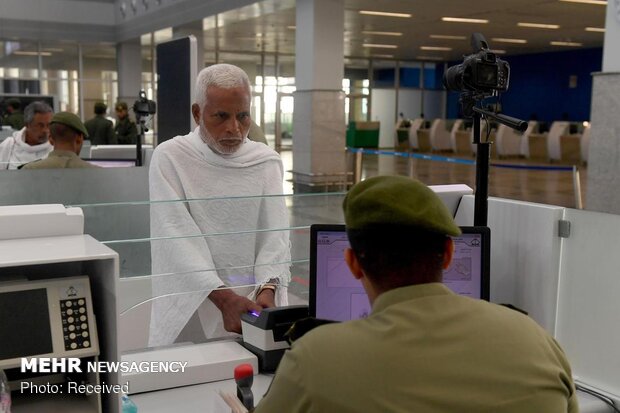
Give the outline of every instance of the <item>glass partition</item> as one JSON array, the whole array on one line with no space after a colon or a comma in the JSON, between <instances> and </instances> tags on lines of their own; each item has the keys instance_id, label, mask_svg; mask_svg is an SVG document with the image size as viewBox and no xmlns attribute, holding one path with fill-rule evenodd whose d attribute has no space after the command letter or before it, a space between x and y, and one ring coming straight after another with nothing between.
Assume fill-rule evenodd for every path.
<instances>
[{"instance_id":1,"label":"glass partition","mask_svg":"<svg viewBox=\"0 0 620 413\"><path fill-rule=\"evenodd\" d=\"M238 295L255 302L257 287L268 281L277 283L276 305L304 304L308 302L310 246L310 225L317 223L343 223L341 207L345 192L317 194L293 194L262 196L217 197L185 200L124 202L75 205L82 209L85 219L85 231L118 253L120 268L119 309L121 316L121 329L129 322L137 332L123 350L144 348L149 345L163 345L181 341L199 342L228 335L221 325L221 313L207 297L212 291L230 289ZM262 216L260 211L275 211L280 206L286 215L279 218ZM200 230L193 218L199 221L205 219L210 223L206 230ZM170 220L168 214L182 214L182 218ZM244 211L241 215L234 211Z\"/></svg>"}]
</instances>

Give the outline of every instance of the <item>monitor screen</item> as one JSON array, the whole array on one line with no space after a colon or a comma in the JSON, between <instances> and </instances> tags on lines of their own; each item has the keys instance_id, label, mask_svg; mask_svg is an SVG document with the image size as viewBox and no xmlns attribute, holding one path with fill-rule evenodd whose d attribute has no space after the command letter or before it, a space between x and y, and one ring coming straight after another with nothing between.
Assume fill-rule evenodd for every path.
<instances>
[{"instance_id":1,"label":"monitor screen","mask_svg":"<svg viewBox=\"0 0 620 413\"><path fill-rule=\"evenodd\" d=\"M32 290L4 292L0 293L0 360L52 353L53 349L48 308L47 292L45 288Z\"/></svg>"},{"instance_id":2,"label":"monitor screen","mask_svg":"<svg viewBox=\"0 0 620 413\"><path fill-rule=\"evenodd\" d=\"M310 294L309 301L310 315L322 319L344 321L366 317L370 312L370 304L361 283L351 274L344 259L344 249L350 246L344 225L311 225ZM451 265L443 273L443 283L457 294L479 299L489 300L489 278L490 232L487 227L461 227L462 235L453 238L455 249Z\"/></svg>"}]
</instances>

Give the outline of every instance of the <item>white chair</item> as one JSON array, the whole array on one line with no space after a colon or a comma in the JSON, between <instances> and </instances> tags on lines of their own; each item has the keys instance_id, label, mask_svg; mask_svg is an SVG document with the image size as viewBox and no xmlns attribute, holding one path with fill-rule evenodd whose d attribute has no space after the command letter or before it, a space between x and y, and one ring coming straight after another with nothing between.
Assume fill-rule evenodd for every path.
<instances>
[{"instance_id":1,"label":"white chair","mask_svg":"<svg viewBox=\"0 0 620 413\"><path fill-rule=\"evenodd\" d=\"M528 127L524 133L520 141L519 154L525 158L529 158L530 154L529 147L529 138L531 134L535 131L538 125L538 121L532 120L528 122Z\"/></svg>"},{"instance_id":2,"label":"white chair","mask_svg":"<svg viewBox=\"0 0 620 413\"><path fill-rule=\"evenodd\" d=\"M505 125L500 124L495 137L495 145L497 149L497 155L501 158L511 156L518 156L522 154L523 141L527 141L530 135L536 126L536 121L530 121L525 132L519 132Z\"/></svg>"},{"instance_id":3,"label":"white chair","mask_svg":"<svg viewBox=\"0 0 620 413\"><path fill-rule=\"evenodd\" d=\"M561 142L561 137L567 134L570 126L570 122L566 121L556 121L553 122L547 137L547 143L548 157L550 161L558 161L562 159Z\"/></svg>"},{"instance_id":4,"label":"white chair","mask_svg":"<svg viewBox=\"0 0 620 413\"><path fill-rule=\"evenodd\" d=\"M417 131L423 126L424 122L424 118L418 118L413 120L409 129L409 133L408 137L410 149L415 150L419 150L418 136Z\"/></svg>"},{"instance_id":5,"label":"white chair","mask_svg":"<svg viewBox=\"0 0 620 413\"><path fill-rule=\"evenodd\" d=\"M581 135L580 146L581 160L584 164L588 162L589 146L590 139L591 125L587 125L584 129L582 136Z\"/></svg>"},{"instance_id":6,"label":"white chair","mask_svg":"<svg viewBox=\"0 0 620 413\"><path fill-rule=\"evenodd\" d=\"M458 152L457 137L457 131L458 131L464 128L463 120L461 119L456 119L451 129L450 134L450 140L451 148L452 152Z\"/></svg>"},{"instance_id":7,"label":"white chair","mask_svg":"<svg viewBox=\"0 0 620 413\"><path fill-rule=\"evenodd\" d=\"M451 139L451 132L446 130L446 120L442 119L435 119L432 124L430 130L430 139L431 147L432 151L448 151L452 150Z\"/></svg>"}]
</instances>

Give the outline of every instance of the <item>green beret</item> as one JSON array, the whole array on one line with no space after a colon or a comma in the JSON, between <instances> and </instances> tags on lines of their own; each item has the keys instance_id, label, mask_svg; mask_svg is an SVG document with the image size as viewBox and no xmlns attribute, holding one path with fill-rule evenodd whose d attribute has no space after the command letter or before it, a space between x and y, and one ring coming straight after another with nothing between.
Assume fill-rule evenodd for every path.
<instances>
[{"instance_id":1,"label":"green beret","mask_svg":"<svg viewBox=\"0 0 620 413\"><path fill-rule=\"evenodd\" d=\"M79 133L83 134L85 138L88 138L88 133L85 127L78 116L72 113L68 112L60 112L53 115L50 124L59 123L70 127Z\"/></svg>"},{"instance_id":2,"label":"green beret","mask_svg":"<svg viewBox=\"0 0 620 413\"><path fill-rule=\"evenodd\" d=\"M345 222L348 229L358 230L377 225L392 224L414 227L431 232L455 236L460 235L461 231L454 221L447 208L438 196L428 187L419 181L400 176L380 176L367 179L353 186L346 195L343 204Z\"/></svg>"},{"instance_id":3,"label":"green beret","mask_svg":"<svg viewBox=\"0 0 620 413\"><path fill-rule=\"evenodd\" d=\"M15 108L19 108L21 105L21 103L19 99L15 98L8 98L6 102L7 105Z\"/></svg>"},{"instance_id":4,"label":"green beret","mask_svg":"<svg viewBox=\"0 0 620 413\"><path fill-rule=\"evenodd\" d=\"M115 109L118 110L127 110L128 108L127 103L125 102L117 102L115 106Z\"/></svg>"}]
</instances>

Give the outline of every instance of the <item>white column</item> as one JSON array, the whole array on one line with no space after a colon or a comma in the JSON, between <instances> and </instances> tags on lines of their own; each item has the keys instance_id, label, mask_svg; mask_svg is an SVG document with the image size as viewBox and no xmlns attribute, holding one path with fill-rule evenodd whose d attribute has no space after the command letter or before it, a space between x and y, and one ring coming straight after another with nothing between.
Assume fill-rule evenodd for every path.
<instances>
[{"instance_id":1,"label":"white column","mask_svg":"<svg viewBox=\"0 0 620 413\"><path fill-rule=\"evenodd\" d=\"M134 102L138 97L141 87L141 83L142 63L140 38L123 42L117 44L117 59L118 87L119 101L125 101L130 109Z\"/></svg>"},{"instance_id":2,"label":"white column","mask_svg":"<svg viewBox=\"0 0 620 413\"><path fill-rule=\"evenodd\" d=\"M589 210L620 214L620 192L616 190L620 185L620 133L620 86L620 30L620 2L609 0L607 6L602 72L594 74L592 95L591 118L592 123L588 158L588 177L585 207Z\"/></svg>"},{"instance_id":3,"label":"white column","mask_svg":"<svg viewBox=\"0 0 620 413\"><path fill-rule=\"evenodd\" d=\"M198 21L194 22L173 28L173 35L174 39L186 37L192 35L196 38L197 44L197 61L198 65L197 69L197 73L204 68L204 37L202 23L202 18Z\"/></svg>"},{"instance_id":4,"label":"white column","mask_svg":"<svg viewBox=\"0 0 620 413\"><path fill-rule=\"evenodd\" d=\"M347 180L346 171L344 93L341 88L344 70L344 0L298 0L296 4L296 60L295 67L296 89L294 96L295 109L293 119L293 178L296 191L304 191L338 189L339 184L331 185L327 183L339 183L342 187Z\"/></svg>"}]
</instances>

